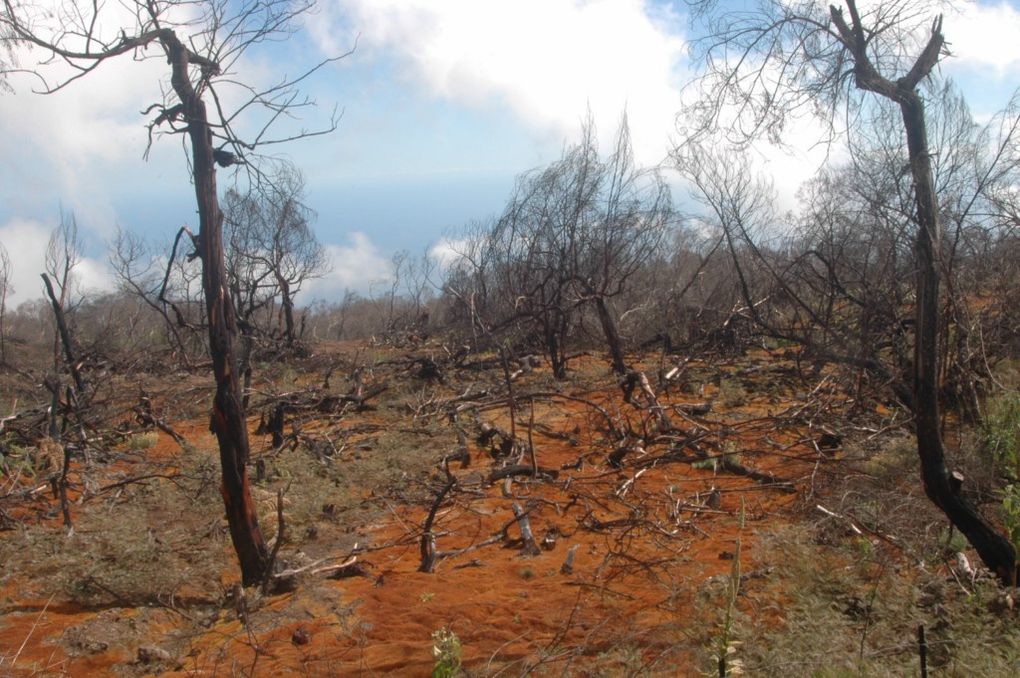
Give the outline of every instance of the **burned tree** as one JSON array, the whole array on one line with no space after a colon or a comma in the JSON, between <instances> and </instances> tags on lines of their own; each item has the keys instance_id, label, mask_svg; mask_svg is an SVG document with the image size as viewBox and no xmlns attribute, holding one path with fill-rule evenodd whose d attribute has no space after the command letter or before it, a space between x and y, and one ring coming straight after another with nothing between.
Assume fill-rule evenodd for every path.
<instances>
[{"instance_id":1,"label":"burned tree","mask_svg":"<svg viewBox=\"0 0 1020 678\"><path fill-rule=\"evenodd\" d=\"M244 309L245 320L252 324L255 312L279 299L283 324L282 337L288 349L294 346L298 332L294 314L295 298L305 283L324 274L328 265L326 252L309 225L315 215L304 203L304 180L297 168L284 164L266 178L259 190L243 195L235 191L229 191L226 198L226 229L228 236L228 275L236 306Z\"/></svg>"},{"instance_id":2,"label":"burned tree","mask_svg":"<svg viewBox=\"0 0 1020 678\"><path fill-rule=\"evenodd\" d=\"M186 299L189 285L189 265L185 258L175 256L176 247L171 248L171 258L165 262L153 252L142 238L130 232L118 229L111 244L109 258L112 269L118 280L121 291L136 298L160 316L172 352L186 365L190 366L189 344L199 343L201 329L196 322L189 321L187 309L182 309L176 298L183 294Z\"/></svg>"},{"instance_id":3,"label":"burned tree","mask_svg":"<svg viewBox=\"0 0 1020 678\"><path fill-rule=\"evenodd\" d=\"M7 250L0 243L0 365L5 365L7 361L6 338L6 329L5 324L8 296L15 291L11 284L12 271L13 269Z\"/></svg>"},{"instance_id":4,"label":"burned tree","mask_svg":"<svg viewBox=\"0 0 1020 678\"><path fill-rule=\"evenodd\" d=\"M53 352L54 358L55 400L59 398L59 377L61 357L74 382L76 397L81 398L85 396L85 384L77 356L77 351L67 316L67 312L74 281L72 274L82 255L76 219L73 215L62 216L60 225L51 234L46 253L45 264L46 272L41 274L46 294L52 308L56 329Z\"/></svg>"},{"instance_id":5,"label":"burned tree","mask_svg":"<svg viewBox=\"0 0 1020 678\"><path fill-rule=\"evenodd\" d=\"M222 493L234 548L239 560L244 585L262 582L271 561L250 494L247 468L249 445L235 352L236 318L227 288L222 223L216 180L216 165L239 164L256 183L260 176L254 161L259 146L311 134L303 130L275 140L267 136L267 128L286 112L312 103L299 97L294 86L332 59L327 59L295 77L261 89L241 83L231 72L249 48L294 30L295 19L311 7L307 2L290 3L283 0L245 0L239 4L219 1L155 3L148 0L134 0L125 16L116 7L66 0L55 11L5 0L0 20L4 32L41 52L43 57L33 71L44 93L53 94L117 57L165 60L169 67L170 87L161 101L148 107L150 139L161 134L185 136L199 217L199 230L194 242L201 263L209 346L216 386L210 424L218 439L222 472ZM250 140L243 139L234 128L239 115L261 109L269 113ZM57 63L70 70L59 70L52 81L46 76ZM238 99L224 99L224 89L234 87ZM235 110L223 110L226 100L241 101ZM335 130L335 116L322 132Z\"/></svg>"},{"instance_id":6,"label":"burned tree","mask_svg":"<svg viewBox=\"0 0 1020 678\"><path fill-rule=\"evenodd\" d=\"M928 17L922 1L902 0L870 6L862 14L855 0L845 0L845 9L807 1L787 2L769 1L750 11L716 11L712 0L703 3L708 19L708 36L702 43L702 52L709 66L700 103L686 111L684 134L690 140L725 129L730 141L743 145L764 135L778 141L790 117L815 113L833 135L841 133L838 123L847 119L851 128L876 101L860 94L876 94L880 103L897 108L905 139L906 171L911 177L915 314L913 321L913 351L910 384L910 404L914 414L921 474L926 494L975 547L985 564L1005 582L1014 581L1018 572L1014 546L971 506L961 492L961 482L947 467L940 427L939 377L944 359L938 339L944 224L933 173L924 100L920 88L947 52L942 17ZM722 126L723 119L735 121Z\"/></svg>"},{"instance_id":7,"label":"burned tree","mask_svg":"<svg viewBox=\"0 0 1020 678\"><path fill-rule=\"evenodd\" d=\"M673 218L670 193L658 173L642 171L634 166L628 126L625 117L619 128L613 152L603 159L600 155L593 121L586 121L580 142L567 150L562 158L548 167L520 178L515 193L487 239L495 290L506 300L508 314L537 324L556 377L565 377L567 336L581 311L592 308L609 350L614 371L622 375L627 371L617 315L611 301L624 293L636 272L654 255Z\"/></svg>"}]
</instances>

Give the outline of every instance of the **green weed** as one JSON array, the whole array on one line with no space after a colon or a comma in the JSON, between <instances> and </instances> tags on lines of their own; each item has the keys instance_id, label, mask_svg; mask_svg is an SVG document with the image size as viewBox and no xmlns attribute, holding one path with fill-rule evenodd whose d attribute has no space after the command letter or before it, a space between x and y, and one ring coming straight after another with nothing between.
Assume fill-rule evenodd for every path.
<instances>
[{"instance_id":1,"label":"green weed","mask_svg":"<svg viewBox=\"0 0 1020 678\"><path fill-rule=\"evenodd\" d=\"M449 627L444 627L433 632L432 637L432 651L435 661L431 674L432 678L452 678L461 672L461 654L462 650L459 638Z\"/></svg>"}]
</instances>

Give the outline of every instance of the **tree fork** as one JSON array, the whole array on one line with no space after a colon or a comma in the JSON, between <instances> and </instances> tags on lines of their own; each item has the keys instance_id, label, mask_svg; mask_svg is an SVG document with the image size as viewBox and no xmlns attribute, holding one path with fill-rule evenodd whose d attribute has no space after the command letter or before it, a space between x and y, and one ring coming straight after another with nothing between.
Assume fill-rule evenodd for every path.
<instances>
[{"instance_id":1,"label":"tree fork","mask_svg":"<svg viewBox=\"0 0 1020 678\"><path fill-rule=\"evenodd\" d=\"M845 0L852 22L848 25L839 8L830 4L830 16L844 46L853 58L857 88L877 94L898 104L905 129L916 207L917 230L914 246L917 268L913 392L913 409L922 479L926 495L966 537L986 566L1006 584L1015 584L1018 576L1015 548L961 495L961 482L954 481L945 463L945 450L940 431L938 381L939 377L938 306L940 279L937 260L941 247L938 198L934 185L923 101L917 91L917 86L936 66L945 43L941 14L933 21L928 41L908 73L894 81L880 75L867 55L868 43L855 0Z\"/></svg>"}]
</instances>

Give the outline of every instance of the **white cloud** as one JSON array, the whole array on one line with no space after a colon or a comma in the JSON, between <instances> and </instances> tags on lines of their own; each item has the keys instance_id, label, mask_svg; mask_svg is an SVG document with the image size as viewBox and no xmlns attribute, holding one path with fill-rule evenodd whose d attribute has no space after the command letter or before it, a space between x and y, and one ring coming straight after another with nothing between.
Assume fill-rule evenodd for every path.
<instances>
[{"instance_id":1,"label":"white cloud","mask_svg":"<svg viewBox=\"0 0 1020 678\"><path fill-rule=\"evenodd\" d=\"M40 274L45 271L45 256L53 226L30 220L12 219L0 227L0 239L10 256L12 267L11 285L14 292L8 296L8 307L12 308L23 302L42 297L44 293ZM74 289L82 291L112 291L115 286L113 277L105 261L88 257L82 257L73 271Z\"/></svg>"},{"instance_id":2,"label":"white cloud","mask_svg":"<svg viewBox=\"0 0 1020 678\"><path fill-rule=\"evenodd\" d=\"M656 163L666 156L667 138L680 105L679 87L686 56L680 17L640 0L456 0L441 3L428 0L335 0L335 5L312 23L311 29L325 50L335 51L343 43L351 43L351 33L359 33L362 55L397 55L408 81L421 84L428 94L473 106L508 107L520 118L542 132L574 136L585 110L590 108L603 136L609 138L623 110L628 112L637 158L644 164ZM350 32L337 31L337 21L342 21Z\"/></svg>"},{"instance_id":3,"label":"white cloud","mask_svg":"<svg viewBox=\"0 0 1020 678\"><path fill-rule=\"evenodd\" d=\"M4 213L37 217L63 210L75 213L80 223L103 237L111 236L118 223L130 222L129 215L119 214L115 206L126 195L158 191L161 184L172 183L176 189L190 181L182 145L183 135L154 137L148 161L142 158L149 141L147 125L159 111L142 112L163 100L170 87L170 69L158 43L143 49L106 60L90 72L50 95L39 93L67 82L77 71L40 48L21 45L14 52L14 64L21 70L6 77L15 93L0 95L0 201ZM138 30L133 4L100 4L100 21L96 28L107 41L116 42L121 30L130 35ZM266 87L282 78L282 68L257 58L258 48L233 65L239 80L254 87ZM195 24L178 30L179 35L200 46L204 38L198 6L186 3L170 7L165 25ZM229 77L223 79L217 92L219 102L229 114L250 97L250 92L233 84ZM25 5L25 12L34 13L38 27L56 26L57 5L69 6L60 0L43 0ZM251 111L233 123L242 135L266 120L264 112ZM70 48L85 51L83 39L63 36ZM208 100L211 115L215 106Z\"/></svg>"},{"instance_id":4,"label":"white cloud","mask_svg":"<svg viewBox=\"0 0 1020 678\"><path fill-rule=\"evenodd\" d=\"M1001 77L1020 68L1020 42L1017 38L1020 33L1020 9L1004 1L995 4L966 0L954 4L954 11L946 16L943 30L954 58L947 62L950 66L957 64L967 67L992 71L992 75Z\"/></svg>"},{"instance_id":5,"label":"white cloud","mask_svg":"<svg viewBox=\"0 0 1020 678\"><path fill-rule=\"evenodd\" d=\"M349 235L349 245L327 244L325 247L330 258L331 270L326 276L311 281L302 295L304 303L317 299L329 301L339 301L348 289L364 294L369 294L377 290L378 286L392 279L392 261L382 254L377 247L365 233L354 232Z\"/></svg>"},{"instance_id":6,"label":"white cloud","mask_svg":"<svg viewBox=\"0 0 1020 678\"><path fill-rule=\"evenodd\" d=\"M461 260L470 244L468 238L456 238L444 237L428 249L427 256L435 262L444 271L449 269L456 263Z\"/></svg>"},{"instance_id":7,"label":"white cloud","mask_svg":"<svg viewBox=\"0 0 1020 678\"><path fill-rule=\"evenodd\" d=\"M8 209L32 213L57 209L60 204L76 212L83 221L113 229L115 214L109 195L123 168L141 165L146 136L139 110L144 100L139 97L139 92L158 92L158 79L147 66L127 61L128 68L99 69L89 77L88 84L81 82L56 95L42 96L29 91L30 79L21 78L11 81L18 94L0 96L0 155L5 158L0 174L5 205Z\"/></svg>"},{"instance_id":8,"label":"white cloud","mask_svg":"<svg viewBox=\"0 0 1020 678\"><path fill-rule=\"evenodd\" d=\"M139 61L128 54L106 61L83 77L50 95L38 93L61 84L77 72L44 50L21 45L14 53L15 64L24 71L36 71L39 75L22 72L9 75L8 81L16 93L0 96L0 157L5 158L0 174L5 209L20 214L39 214L57 210L58 205L75 212L81 221L109 234L117 223L111 196L119 184L134 178L126 169L141 165L147 138L141 109L162 99L161 87L167 79L167 66L156 47L147 48L147 60ZM129 29L136 22L131 9L113 4L102 9L103 21L97 27L108 39L118 34L121 23ZM23 11L35 13L37 26L55 25L54 8L27 4ZM70 49L85 49L71 40ZM157 153L154 161L167 155Z\"/></svg>"}]
</instances>

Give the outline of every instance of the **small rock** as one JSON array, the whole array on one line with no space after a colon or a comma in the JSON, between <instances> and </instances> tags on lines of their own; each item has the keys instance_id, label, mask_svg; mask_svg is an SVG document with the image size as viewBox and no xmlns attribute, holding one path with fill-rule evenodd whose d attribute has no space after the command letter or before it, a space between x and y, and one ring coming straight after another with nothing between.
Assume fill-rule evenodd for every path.
<instances>
[{"instance_id":1,"label":"small rock","mask_svg":"<svg viewBox=\"0 0 1020 678\"><path fill-rule=\"evenodd\" d=\"M990 600L987 605L989 611L994 614L999 615L1007 615L1012 613L1015 606L1015 602L1013 597L1009 592L1004 592L997 595Z\"/></svg>"},{"instance_id":2,"label":"small rock","mask_svg":"<svg viewBox=\"0 0 1020 678\"><path fill-rule=\"evenodd\" d=\"M841 449L843 443L842 436L837 433L827 429L823 429L823 433L816 439L816 445L820 451L831 453Z\"/></svg>"},{"instance_id":3,"label":"small rock","mask_svg":"<svg viewBox=\"0 0 1020 678\"><path fill-rule=\"evenodd\" d=\"M311 634L303 627L298 627L294 632L291 639L292 643L297 646L305 645L309 643L311 639Z\"/></svg>"},{"instance_id":4,"label":"small rock","mask_svg":"<svg viewBox=\"0 0 1020 678\"><path fill-rule=\"evenodd\" d=\"M140 646L137 651L137 661L142 664L163 663L172 663L172 658L170 653L163 649L155 646Z\"/></svg>"}]
</instances>

